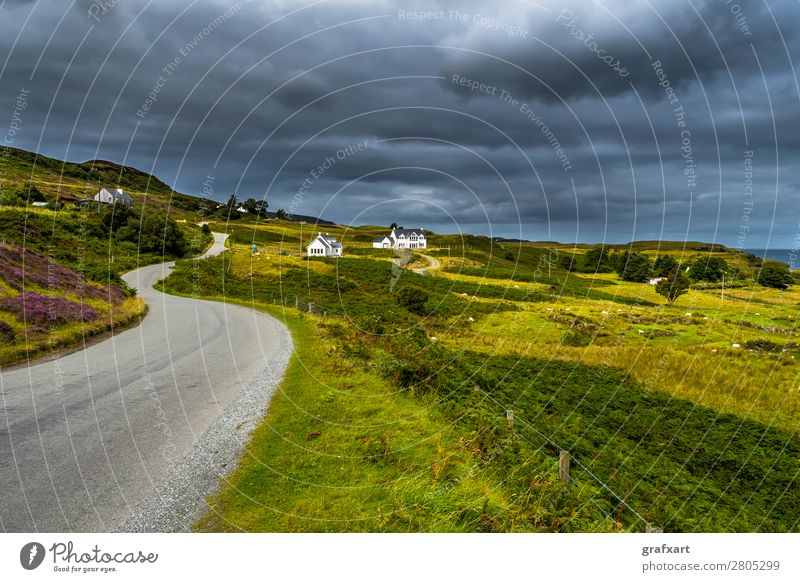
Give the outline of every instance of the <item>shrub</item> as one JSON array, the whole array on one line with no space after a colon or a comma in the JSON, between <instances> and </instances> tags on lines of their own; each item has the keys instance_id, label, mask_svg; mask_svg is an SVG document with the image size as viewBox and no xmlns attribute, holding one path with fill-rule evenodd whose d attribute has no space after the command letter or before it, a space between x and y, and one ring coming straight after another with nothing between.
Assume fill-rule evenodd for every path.
<instances>
[{"instance_id":1,"label":"shrub","mask_svg":"<svg viewBox=\"0 0 800 582\"><path fill-rule=\"evenodd\" d=\"M585 332L575 329L574 329L565 333L565 334L562 340L563 345L574 347L581 347L588 346L591 342L591 336Z\"/></svg>"},{"instance_id":2,"label":"shrub","mask_svg":"<svg viewBox=\"0 0 800 582\"><path fill-rule=\"evenodd\" d=\"M4 299L0 304L0 309L11 312L20 320L29 325L41 327L48 323L55 324L94 320L99 317L95 310L89 306L74 302L62 297L45 296L32 291L27 291L14 297Z\"/></svg>"},{"instance_id":3,"label":"shrub","mask_svg":"<svg viewBox=\"0 0 800 582\"><path fill-rule=\"evenodd\" d=\"M578 263L576 255L569 253L563 255L560 260L560 264L564 269L568 271L572 271L576 269L578 265Z\"/></svg>"},{"instance_id":4,"label":"shrub","mask_svg":"<svg viewBox=\"0 0 800 582\"><path fill-rule=\"evenodd\" d=\"M418 315L425 315L425 306L428 299L428 294L419 287L409 286L400 288L397 293L397 299L398 303L409 311Z\"/></svg>"},{"instance_id":5,"label":"shrub","mask_svg":"<svg viewBox=\"0 0 800 582\"><path fill-rule=\"evenodd\" d=\"M708 256L710 257L700 257L694 260L687 275L694 281L706 281L713 282L721 280L728 268L726 261L719 257Z\"/></svg>"},{"instance_id":6,"label":"shrub","mask_svg":"<svg viewBox=\"0 0 800 582\"><path fill-rule=\"evenodd\" d=\"M657 277L669 277L672 272L678 269L679 265L676 259L669 255L660 255L655 261L653 267L653 274Z\"/></svg>"},{"instance_id":7,"label":"shrub","mask_svg":"<svg viewBox=\"0 0 800 582\"><path fill-rule=\"evenodd\" d=\"M780 289L785 289L789 286L795 283L788 265L784 263L776 262L765 262L758 273L757 280L758 283L765 286Z\"/></svg>"},{"instance_id":8,"label":"shrub","mask_svg":"<svg viewBox=\"0 0 800 582\"><path fill-rule=\"evenodd\" d=\"M751 340L746 340L743 344L746 349L750 349L767 352L782 352L783 350L794 349L798 349L798 344L794 342L779 343L762 338Z\"/></svg>"},{"instance_id":9,"label":"shrub","mask_svg":"<svg viewBox=\"0 0 800 582\"><path fill-rule=\"evenodd\" d=\"M640 253L636 252L631 253L625 252L618 258L617 267L617 271L622 279L626 281L637 282L647 282L652 272L652 264L646 256Z\"/></svg>"},{"instance_id":10,"label":"shrub","mask_svg":"<svg viewBox=\"0 0 800 582\"><path fill-rule=\"evenodd\" d=\"M606 272L612 272L614 268L611 256L609 250L604 247L590 249L584 256L584 268L589 272L601 273Z\"/></svg>"},{"instance_id":11,"label":"shrub","mask_svg":"<svg viewBox=\"0 0 800 582\"><path fill-rule=\"evenodd\" d=\"M136 243L140 253L161 253L181 257L187 252L188 244L183 234L174 221L162 215L146 214L140 219L133 216L129 217L125 225L118 229L115 236L117 241L126 241Z\"/></svg>"},{"instance_id":12,"label":"shrub","mask_svg":"<svg viewBox=\"0 0 800 582\"><path fill-rule=\"evenodd\" d=\"M9 324L3 321L0 321L0 338L5 342L13 342L15 338L15 334L14 331Z\"/></svg>"}]
</instances>

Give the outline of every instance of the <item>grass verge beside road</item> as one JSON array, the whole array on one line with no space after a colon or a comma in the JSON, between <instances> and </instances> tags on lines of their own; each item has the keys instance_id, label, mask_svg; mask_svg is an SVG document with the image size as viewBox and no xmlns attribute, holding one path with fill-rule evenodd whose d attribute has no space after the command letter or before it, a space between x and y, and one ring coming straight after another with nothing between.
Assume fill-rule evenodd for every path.
<instances>
[{"instance_id":1,"label":"grass verge beside road","mask_svg":"<svg viewBox=\"0 0 800 582\"><path fill-rule=\"evenodd\" d=\"M603 516L591 499L597 492L590 487L568 487L558 481L558 459L545 455L533 458L518 470L527 472L529 485L523 494L508 485L508 475L481 460L479 435L460 427L440 411L433 399L397 390L376 373L358 367L340 356L341 344L323 334L324 320L290 308L236 301L264 311L284 321L291 330L296 351L262 425L255 430L239 466L223 482L221 491L210 500L210 512L194 527L198 531L339 532L428 532L491 531L616 530L621 526Z\"/></svg>"}]
</instances>

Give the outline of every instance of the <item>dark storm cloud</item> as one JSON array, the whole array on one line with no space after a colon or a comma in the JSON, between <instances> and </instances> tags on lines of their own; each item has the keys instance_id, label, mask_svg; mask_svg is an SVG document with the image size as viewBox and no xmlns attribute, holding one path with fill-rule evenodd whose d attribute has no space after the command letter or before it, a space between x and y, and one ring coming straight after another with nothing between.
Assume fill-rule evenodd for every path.
<instances>
[{"instance_id":1,"label":"dark storm cloud","mask_svg":"<svg viewBox=\"0 0 800 582\"><path fill-rule=\"evenodd\" d=\"M788 247L798 228L798 133L794 130L800 109L793 61L798 55L798 7L791 2L675 1L532 2L345 2L311 3L90 1L71 3L6 1L0 8L0 113L10 119L20 90L30 92L13 145L76 161L99 157L150 170L185 193L200 193L207 175L215 176L215 195L268 196L272 208L286 207L303 187L298 213L315 214L346 223L402 223L540 239L584 240L685 237L741 244L740 222L749 214L746 246L757 246L769 236ZM746 211L744 158L753 151L753 210ZM659 61L665 78L658 78L652 61Z\"/></svg>"}]
</instances>

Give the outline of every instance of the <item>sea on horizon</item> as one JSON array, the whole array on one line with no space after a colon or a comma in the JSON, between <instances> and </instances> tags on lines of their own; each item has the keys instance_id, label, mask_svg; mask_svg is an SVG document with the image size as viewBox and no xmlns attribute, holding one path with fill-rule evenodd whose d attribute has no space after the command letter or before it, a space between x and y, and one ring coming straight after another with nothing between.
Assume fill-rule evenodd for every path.
<instances>
[{"instance_id":1,"label":"sea on horizon","mask_svg":"<svg viewBox=\"0 0 800 582\"><path fill-rule=\"evenodd\" d=\"M800 250L786 249L767 249L762 248L758 249L743 249L743 251L754 255L761 258L785 263L789 265L792 270L800 269Z\"/></svg>"}]
</instances>

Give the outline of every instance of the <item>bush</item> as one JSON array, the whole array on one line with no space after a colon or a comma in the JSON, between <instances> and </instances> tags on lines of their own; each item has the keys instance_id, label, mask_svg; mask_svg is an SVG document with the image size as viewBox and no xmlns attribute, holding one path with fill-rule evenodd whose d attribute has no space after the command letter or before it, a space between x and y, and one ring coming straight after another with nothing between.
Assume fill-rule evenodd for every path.
<instances>
[{"instance_id":1,"label":"bush","mask_svg":"<svg viewBox=\"0 0 800 582\"><path fill-rule=\"evenodd\" d=\"M174 221L162 215L150 214L145 214L140 220L134 216L129 217L125 225L118 229L115 237L117 241L126 241L136 243L140 253L156 253L181 257L187 253L188 244L183 234Z\"/></svg>"},{"instance_id":2,"label":"bush","mask_svg":"<svg viewBox=\"0 0 800 582\"><path fill-rule=\"evenodd\" d=\"M700 257L694 260L687 275L694 281L706 281L713 282L720 281L723 277L728 268L726 261L719 257L708 256L710 257Z\"/></svg>"},{"instance_id":3,"label":"bush","mask_svg":"<svg viewBox=\"0 0 800 582\"><path fill-rule=\"evenodd\" d=\"M14 331L9 324L3 321L0 321L0 338L5 342L13 342L15 338L15 334Z\"/></svg>"},{"instance_id":4,"label":"bush","mask_svg":"<svg viewBox=\"0 0 800 582\"><path fill-rule=\"evenodd\" d=\"M14 314L19 320L31 325L41 328L48 324L57 324L83 321L83 322L95 320L99 317L93 308L87 305L74 302L62 297L45 296L32 291L27 291L14 297L4 299L0 304L0 308Z\"/></svg>"},{"instance_id":5,"label":"bush","mask_svg":"<svg viewBox=\"0 0 800 582\"><path fill-rule=\"evenodd\" d=\"M617 267L617 271L622 279L626 281L637 282L643 283L648 281L652 272L652 264L646 256L640 253L636 252L631 253L625 252L618 258Z\"/></svg>"},{"instance_id":6,"label":"bush","mask_svg":"<svg viewBox=\"0 0 800 582\"><path fill-rule=\"evenodd\" d=\"M676 259L669 255L660 255L655 261L653 267L653 274L657 277L668 277L674 271L678 269L679 265Z\"/></svg>"},{"instance_id":7,"label":"bush","mask_svg":"<svg viewBox=\"0 0 800 582\"><path fill-rule=\"evenodd\" d=\"M560 264L565 270L570 271L576 270L578 266L578 261L576 255L568 253L561 257Z\"/></svg>"},{"instance_id":8,"label":"bush","mask_svg":"<svg viewBox=\"0 0 800 582\"><path fill-rule=\"evenodd\" d=\"M563 346L580 347L588 346L591 342L591 336L584 332L579 330L571 330L566 332L562 340Z\"/></svg>"},{"instance_id":9,"label":"bush","mask_svg":"<svg viewBox=\"0 0 800 582\"><path fill-rule=\"evenodd\" d=\"M409 286L400 288L397 292L397 299L398 303L412 313L419 315L425 315L426 313L425 306L429 296L425 291L418 287Z\"/></svg>"},{"instance_id":10,"label":"bush","mask_svg":"<svg viewBox=\"0 0 800 582\"><path fill-rule=\"evenodd\" d=\"M776 262L765 262L758 273L757 280L758 283L765 286L785 290L791 285L795 283L788 265L784 263Z\"/></svg>"},{"instance_id":11,"label":"bush","mask_svg":"<svg viewBox=\"0 0 800 582\"><path fill-rule=\"evenodd\" d=\"M752 340L746 340L743 344L746 349L750 349L767 352L782 352L783 350L794 349L798 349L798 344L794 342L778 343L767 339L760 338Z\"/></svg>"},{"instance_id":12,"label":"bush","mask_svg":"<svg viewBox=\"0 0 800 582\"><path fill-rule=\"evenodd\" d=\"M609 250L603 247L590 249L584 256L584 267L588 272L599 273L610 272L614 271L614 265Z\"/></svg>"}]
</instances>

